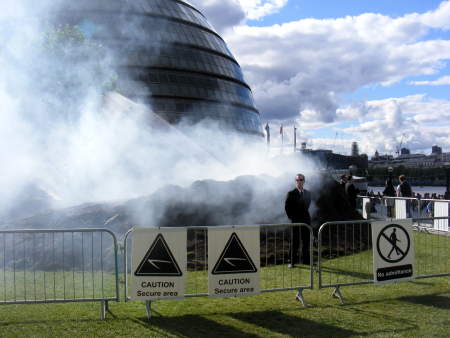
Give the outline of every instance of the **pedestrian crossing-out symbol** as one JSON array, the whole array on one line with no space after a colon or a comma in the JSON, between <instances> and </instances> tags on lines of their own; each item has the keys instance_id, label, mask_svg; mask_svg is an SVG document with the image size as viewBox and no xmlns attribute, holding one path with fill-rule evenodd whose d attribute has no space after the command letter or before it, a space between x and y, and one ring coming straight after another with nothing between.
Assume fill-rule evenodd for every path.
<instances>
[{"instance_id":1,"label":"pedestrian crossing-out symbol","mask_svg":"<svg viewBox=\"0 0 450 338\"><path fill-rule=\"evenodd\" d=\"M380 232L377 238L377 248L379 255L385 262L392 263L396 263L402 261L407 255L409 251L410 247L410 238L407 231L400 225L396 224L390 224L383 228Z\"/></svg>"},{"instance_id":2,"label":"pedestrian crossing-out symbol","mask_svg":"<svg viewBox=\"0 0 450 338\"><path fill-rule=\"evenodd\" d=\"M162 234L158 234L158 235L148 250L146 254L134 273L136 277L137 276L182 276L182 272L179 267L166 242Z\"/></svg>"},{"instance_id":3,"label":"pedestrian crossing-out symbol","mask_svg":"<svg viewBox=\"0 0 450 338\"><path fill-rule=\"evenodd\" d=\"M211 274L225 274L248 273L256 273L257 269L239 238L236 233L233 232L217 262L212 270Z\"/></svg>"}]
</instances>

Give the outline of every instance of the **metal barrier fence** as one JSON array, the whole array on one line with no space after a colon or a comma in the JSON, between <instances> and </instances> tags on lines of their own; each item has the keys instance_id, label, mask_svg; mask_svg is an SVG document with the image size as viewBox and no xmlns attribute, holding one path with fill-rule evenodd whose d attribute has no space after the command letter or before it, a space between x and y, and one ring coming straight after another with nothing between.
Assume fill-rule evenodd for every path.
<instances>
[{"instance_id":1,"label":"metal barrier fence","mask_svg":"<svg viewBox=\"0 0 450 338\"><path fill-rule=\"evenodd\" d=\"M299 265L300 257L295 258L291 263L290 252L293 241L294 228L298 228L298 242L303 243L301 227L305 229L309 235L309 252L313 253L313 243L314 239L311 227L305 224L271 224L260 226L260 286L261 292L270 292L292 290L297 290L296 298L306 307L303 295L303 289L313 289L312 256L310 254L309 265ZM186 292L185 297L193 297L208 296L208 229L215 227L187 227L187 269ZM133 230L129 230L123 238L124 258L125 302L129 300L129 280L131 273L131 258L129 242L132 238ZM147 317L151 317L151 302L146 301Z\"/></svg>"},{"instance_id":2,"label":"metal barrier fence","mask_svg":"<svg viewBox=\"0 0 450 338\"><path fill-rule=\"evenodd\" d=\"M78 302L100 302L100 318L104 320L109 301L119 301L118 245L115 234L106 229L73 229L69 230L0 230L0 305ZM259 280L261 292L297 290L296 298L306 307L302 291L313 288L314 234L312 228L305 224L273 224L259 226L260 256ZM372 220L358 221L328 222L322 225L318 232L317 264L319 288L334 288L333 294L343 303L340 287L374 283L371 224ZM435 225L443 221L448 222L449 217L413 218L413 235L415 255L415 279L450 276L450 233L445 230L437 229ZM208 296L208 231L215 227L187 227L186 276L186 297ZM129 300L129 284L131 259L129 243L132 239L133 229L126 233L123 240L124 260L125 301ZM300 264L301 255L291 261L293 241L303 242L305 236L309 236L309 264ZM146 308L149 319L151 314L151 301L146 301ZM242 227L229 226L237 229Z\"/></svg>"},{"instance_id":3,"label":"metal barrier fence","mask_svg":"<svg viewBox=\"0 0 450 338\"><path fill-rule=\"evenodd\" d=\"M445 231L449 231L449 223L447 217L449 216L450 204L450 200L430 199L423 199L400 197L381 197L359 196L362 214L365 219L383 218L402 219L415 217L413 218L436 217L434 218L445 217L441 219L436 219L433 223L434 230Z\"/></svg>"},{"instance_id":4,"label":"metal barrier fence","mask_svg":"<svg viewBox=\"0 0 450 338\"><path fill-rule=\"evenodd\" d=\"M333 293L343 304L343 298L339 287L374 283L371 225L371 221L355 221L329 222L322 225L319 230L318 237L318 288L335 288ZM446 276L450 276L450 232L437 230L434 227L435 222L443 220L449 221L447 217L433 218L413 218L414 247L416 260L415 264L416 278L426 278Z\"/></svg>"},{"instance_id":5,"label":"metal barrier fence","mask_svg":"<svg viewBox=\"0 0 450 338\"><path fill-rule=\"evenodd\" d=\"M0 305L17 304L55 303L78 302L100 302L100 318L104 320L108 305L108 301L119 301L119 288L117 254L117 240L115 234L106 229L72 229L68 230L0 230Z\"/></svg>"}]
</instances>

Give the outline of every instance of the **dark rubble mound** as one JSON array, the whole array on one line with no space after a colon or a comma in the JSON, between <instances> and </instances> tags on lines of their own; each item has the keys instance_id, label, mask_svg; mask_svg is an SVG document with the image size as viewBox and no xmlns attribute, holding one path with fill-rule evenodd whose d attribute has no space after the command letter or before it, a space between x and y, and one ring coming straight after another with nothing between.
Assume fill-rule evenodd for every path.
<instances>
[{"instance_id":1,"label":"dark rubble mound","mask_svg":"<svg viewBox=\"0 0 450 338\"><path fill-rule=\"evenodd\" d=\"M292 175L284 175L278 178L263 175L259 176L242 176L230 181L224 182L209 180L198 181L186 188L175 187L171 186L159 190L146 199L136 200L131 214L140 216L141 220L136 219L137 224L146 220L153 220L154 224L142 224L152 226L191 226L224 225L266 224L277 223L290 223L284 212L284 202L287 191L293 189ZM313 227L317 227L328 221L333 221L362 219L361 215L351 208L339 183L326 174L322 174L313 184L312 193L314 201L311 210Z\"/></svg>"},{"instance_id":2,"label":"dark rubble mound","mask_svg":"<svg viewBox=\"0 0 450 338\"><path fill-rule=\"evenodd\" d=\"M7 223L8 228L81 228L106 227L121 235L133 226L157 226L161 227L184 226L246 225L253 224L289 223L284 211L284 202L287 191L293 189L293 175L284 175L276 178L265 175L258 176L241 176L231 181L199 180L186 187L168 185L149 195L121 202L109 203L91 203L47 212L13 221ZM351 208L340 185L328 175L323 174L310 184L314 200L311 209L313 227L317 228L325 222L332 221L362 219L359 213Z\"/></svg>"}]
</instances>

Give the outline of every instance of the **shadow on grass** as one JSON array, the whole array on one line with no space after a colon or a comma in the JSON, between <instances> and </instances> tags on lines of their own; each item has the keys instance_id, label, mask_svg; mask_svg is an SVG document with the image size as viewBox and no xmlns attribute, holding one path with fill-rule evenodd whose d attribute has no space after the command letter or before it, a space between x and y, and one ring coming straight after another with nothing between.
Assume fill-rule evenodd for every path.
<instances>
[{"instance_id":1,"label":"shadow on grass","mask_svg":"<svg viewBox=\"0 0 450 338\"><path fill-rule=\"evenodd\" d=\"M394 324L396 328L395 331L396 333L405 332L414 332L418 327L414 321L409 320L401 316L397 317L376 312L352 307L342 307L340 311L345 311L364 316L369 321L375 321L380 320L381 323L386 322L390 322ZM373 336L373 335L386 333L388 334L392 333L392 328L390 327L386 329L377 329L374 326L374 330L367 332L360 332L359 335L364 336Z\"/></svg>"},{"instance_id":2,"label":"shadow on grass","mask_svg":"<svg viewBox=\"0 0 450 338\"><path fill-rule=\"evenodd\" d=\"M165 332L173 334L177 336L198 337L246 337L257 337L259 336L245 332L233 327L225 325L198 315L184 315L186 316L174 317L152 317L149 323L146 317L133 320L152 331L155 327Z\"/></svg>"},{"instance_id":3,"label":"shadow on grass","mask_svg":"<svg viewBox=\"0 0 450 338\"><path fill-rule=\"evenodd\" d=\"M399 298L398 299L398 300L408 302L414 304L436 307L446 310L450 310L450 298L445 296L434 294L430 294L432 295L411 296L407 296Z\"/></svg>"},{"instance_id":4,"label":"shadow on grass","mask_svg":"<svg viewBox=\"0 0 450 338\"><path fill-rule=\"evenodd\" d=\"M341 308L352 307L358 305L376 304L395 300L409 302L415 304L423 305L434 306L444 309L450 309L449 297L444 296L449 295L450 297L450 292L440 292L431 294L416 296L411 296L395 297L395 295L387 296L382 299L378 299L368 300L356 302L347 302L339 307ZM328 308L336 305L316 305L313 307L320 308ZM345 300L345 293L341 290Z\"/></svg>"},{"instance_id":5,"label":"shadow on grass","mask_svg":"<svg viewBox=\"0 0 450 338\"><path fill-rule=\"evenodd\" d=\"M297 337L313 336L316 337L349 337L358 334L358 332L323 323L323 322L317 322L302 318L291 316L285 313L274 311L264 311L262 312L241 313L229 314L234 318L249 323L283 335Z\"/></svg>"}]
</instances>

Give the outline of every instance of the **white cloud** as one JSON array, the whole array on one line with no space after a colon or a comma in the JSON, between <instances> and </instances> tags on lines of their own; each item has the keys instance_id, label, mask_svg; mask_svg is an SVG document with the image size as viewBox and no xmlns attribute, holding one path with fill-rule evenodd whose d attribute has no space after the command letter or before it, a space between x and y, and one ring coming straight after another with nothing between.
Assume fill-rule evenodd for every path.
<instances>
[{"instance_id":1,"label":"white cloud","mask_svg":"<svg viewBox=\"0 0 450 338\"><path fill-rule=\"evenodd\" d=\"M413 76L436 74L450 58L450 40L426 40L427 33L433 28L447 29L449 23L441 18L450 17L450 1L446 1L436 10L421 14L410 14L397 18L392 18L384 15L367 13L357 16L323 20L307 19L266 27L239 26L227 32L224 36L244 70L247 79L253 90L256 103L262 114L263 119L299 119L306 124L315 121L332 122L338 117L337 109L340 105L340 95L352 92L364 86L382 85L388 86L408 77Z\"/></svg>"},{"instance_id":2,"label":"white cloud","mask_svg":"<svg viewBox=\"0 0 450 338\"><path fill-rule=\"evenodd\" d=\"M450 151L450 138L448 132L450 128L450 101L446 100L429 98L425 95L412 95L408 96L352 103L337 110L337 121L333 123L321 123L314 120L314 112L306 111L310 121L306 122L297 121L299 140L307 140L308 147L328 149L349 155L352 141L358 141L360 152L364 152L372 156L377 149L380 153L394 154L402 140L402 146L410 148L413 153L430 153L432 146L436 144L442 147L445 151ZM329 137L319 136L314 131L328 129ZM290 130L287 124L285 129Z\"/></svg>"},{"instance_id":3,"label":"white cloud","mask_svg":"<svg viewBox=\"0 0 450 338\"><path fill-rule=\"evenodd\" d=\"M424 95L413 95L399 98L392 98L366 102L362 107L365 120L357 125L343 128L343 132L354 136L354 139L360 141L360 149L372 154L377 150L381 152L394 152L403 138L403 145L409 148L414 152L430 152L431 146L437 143L444 148L450 148L450 140L447 135L450 127L450 101L446 100L429 99ZM340 120L353 121L354 116L358 114L354 106L350 106L339 109Z\"/></svg>"},{"instance_id":4,"label":"white cloud","mask_svg":"<svg viewBox=\"0 0 450 338\"><path fill-rule=\"evenodd\" d=\"M238 25L244 21L247 15L238 0L191 0L190 3L202 12L208 20L218 32L223 32L227 29L234 26Z\"/></svg>"},{"instance_id":5,"label":"white cloud","mask_svg":"<svg viewBox=\"0 0 450 338\"><path fill-rule=\"evenodd\" d=\"M263 17L277 12L287 4L288 0L239 0L242 7L245 11L248 19L259 19Z\"/></svg>"},{"instance_id":6,"label":"white cloud","mask_svg":"<svg viewBox=\"0 0 450 338\"><path fill-rule=\"evenodd\" d=\"M190 3L202 12L218 32L223 32L229 28L243 23L248 20L257 20L269 15L277 12L287 4L288 0L191 0Z\"/></svg>"},{"instance_id":7,"label":"white cloud","mask_svg":"<svg viewBox=\"0 0 450 338\"><path fill-rule=\"evenodd\" d=\"M434 11L429 11L420 16L420 20L426 25L430 27L437 28L450 29L450 1L443 1L440 5L438 9Z\"/></svg>"},{"instance_id":8,"label":"white cloud","mask_svg":"<svg viewBox=\"0 0 450 338\"><path fill-rule=\"evenodd\" d=\"M430 81L415 81L409 82L410 84L415 85L430 85L435 86L446 85L450 85L450 76L444 76L437 79L438 80Z\"/></svg>"}]
</instances>

